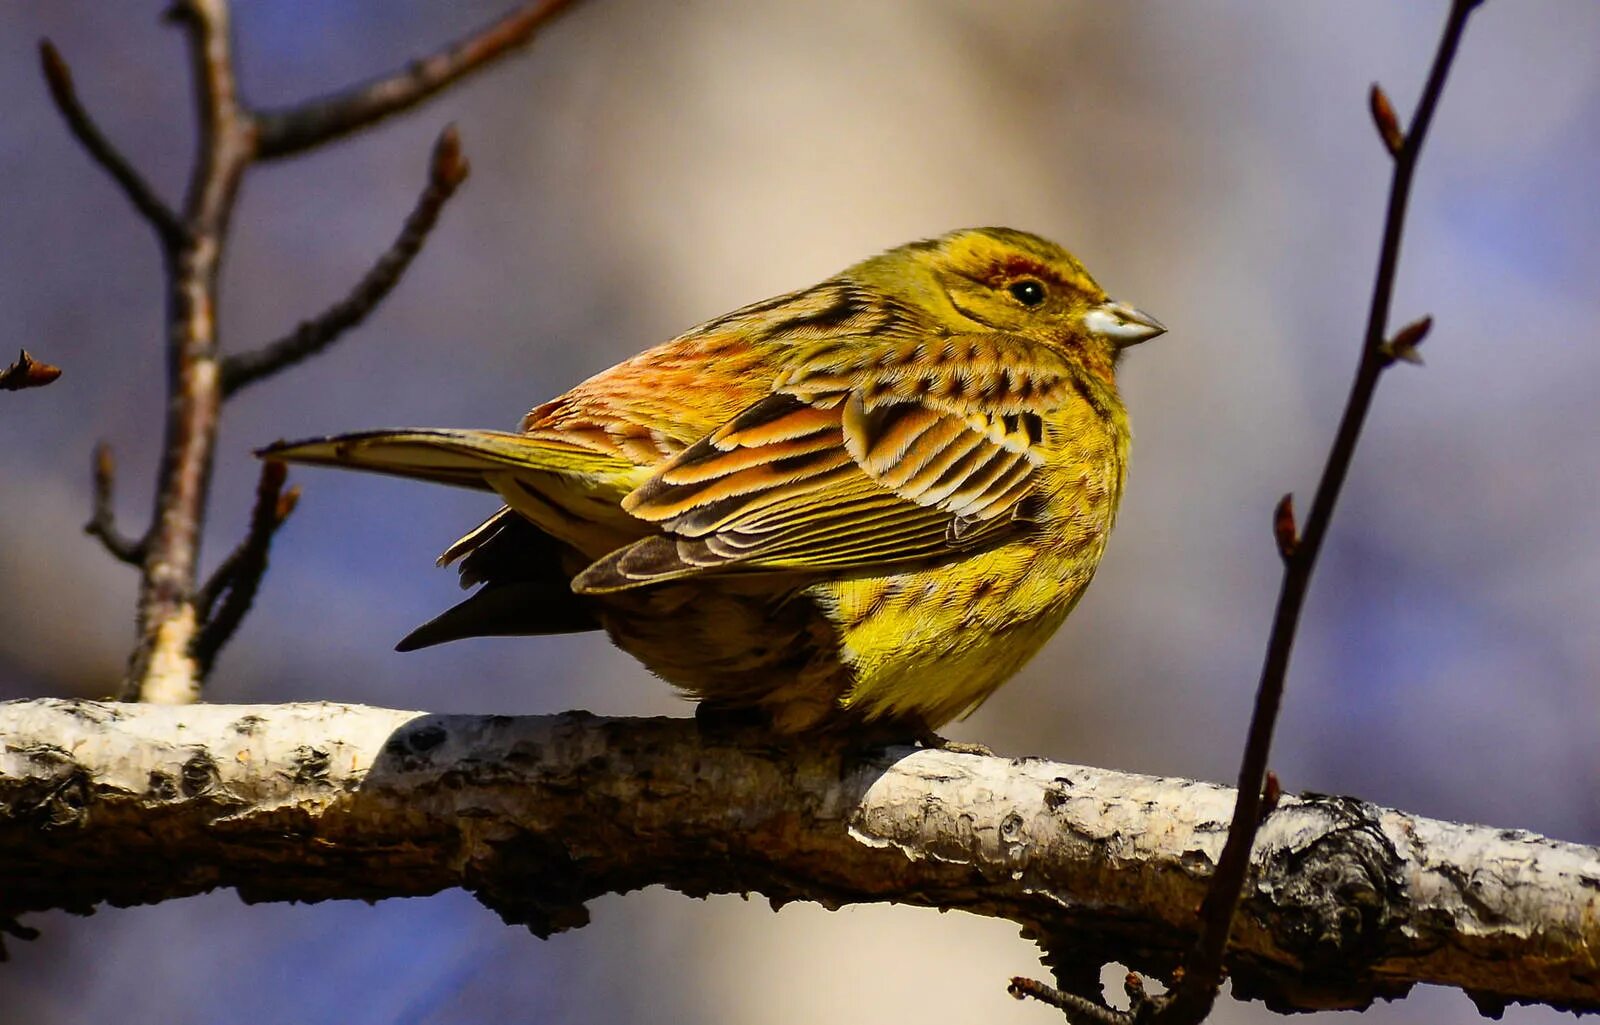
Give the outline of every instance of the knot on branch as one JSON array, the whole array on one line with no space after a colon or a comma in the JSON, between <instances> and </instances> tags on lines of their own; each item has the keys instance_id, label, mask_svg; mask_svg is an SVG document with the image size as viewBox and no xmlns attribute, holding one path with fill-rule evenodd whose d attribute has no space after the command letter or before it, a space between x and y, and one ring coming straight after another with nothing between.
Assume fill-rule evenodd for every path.
<instances>
[{"instance_id":1,"label":"knot on branch","mask_svg":"<svg viewBox=\"0 0 1600 1025\"><path fill-rule=\"evenodd\" d=\"M490 852L482 863L468 863L465 887L509 925L522 925L543 940L557 933L586 926L591 921L586 902L607 892L607 886L597 884L558 837L521 834L490 845Z\"/></svg>"},{"instance_id":2,"label":"knot on branch","mask_svg":"<svg viewBox=\"0 0 1600 1025\"><path fill-rule=\"evenodd\" d=\"M1334 1006L1365 1006L1378 996L1401 996L1409 984L1398 988L1374 978L1361 1003L1352 1005L1352 980L1386 955L1385 939L1408 914L1403 858L1381 826L1377 808L1354 798L1308 794L1273 820L1290 832L1264 852L1254 890L1240 907L1244 916L1271 935L1272 945L1298 962L1288 973L1281 965L1260 975L1248 970L1235 971L1235 995L1261 998L1271 1007L1304 1006L1319 989L1341 994Z\"/></svg>"},{"instance_id":3,"label":"knot on branch","mask_svg":"<svg viewBox=\"0 0 1600 1025\"><path fill-rule=\"evenodd\" d=\"M85 825L90 801L90 773L67 751L52 744L40 743L21 748L16 753L26 760L32 774L23 787L0 808L0 817L43 832L70 830Z\"/></svg>"}]
</instances>

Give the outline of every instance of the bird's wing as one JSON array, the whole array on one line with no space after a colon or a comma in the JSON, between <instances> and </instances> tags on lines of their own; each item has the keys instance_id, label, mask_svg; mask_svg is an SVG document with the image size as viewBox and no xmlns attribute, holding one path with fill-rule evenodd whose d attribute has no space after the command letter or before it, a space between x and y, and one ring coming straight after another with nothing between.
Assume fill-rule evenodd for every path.
<instances>
[{"instance_id":1,"label":"bird's wing","mask_svg":"<svg viewBox=\"0 0 1600 1025\"><path fill-rule=\"evenodd\" d=\"M771 393L665 463L623 501L624 510L664 531L613 552L587 568L572 584L582 593L617 590L710 571L829 571L938 557L990 543L1014 528L1044 460L1045 416L1062 406L1074 384L1065 360L1045 346L1008 334L973 334L895 339L869 345L856 341L826 342L810 348L780 376Z\"/></svg>"}]
</instances>

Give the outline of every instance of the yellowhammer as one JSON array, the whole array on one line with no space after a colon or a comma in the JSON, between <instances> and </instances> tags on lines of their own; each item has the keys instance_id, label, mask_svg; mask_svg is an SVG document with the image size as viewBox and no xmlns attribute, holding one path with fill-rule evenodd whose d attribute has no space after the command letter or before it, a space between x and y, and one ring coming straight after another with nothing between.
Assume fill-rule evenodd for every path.
<instances>
[{"instance_id":1,"label":"yellowhammer","mask_svg":"<svg viewBox=\"0 0 1600 1025\"><path fill-rule=\"evenodd\" d=\"M746 306L602 372L527 414L519 433L442 429L387 430L275 445L262 452L269 459L339 465L495 491L507 505L443 553L441 565L460 560L462 585L483 588L400 642L401 651L470 636L571 632L599 628L656 673L716 708L762 711L780 733L869 722L922 734L974 708L1036 652L1078 601L1100 560L1123 488L1130 431L1113 375L1122 349L1164 332L1157 320L1108 298L1075 258L1054 243L1013 229L969 229L889 250L813 287Z\"/></svg>"}]
</instances>

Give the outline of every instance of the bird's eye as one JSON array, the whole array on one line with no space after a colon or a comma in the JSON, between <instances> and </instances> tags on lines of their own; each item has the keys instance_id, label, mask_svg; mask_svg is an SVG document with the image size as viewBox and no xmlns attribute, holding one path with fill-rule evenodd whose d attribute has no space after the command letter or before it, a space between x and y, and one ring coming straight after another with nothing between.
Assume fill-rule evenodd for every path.
<instances>
[{"instance_id":1,"label":"bird's eye","mask_svg":"<svg viewBox=\"0 0 1600 1025\"><path fill-rule=\"evenodd\" d=\"M1009 285L1009 291L1012 296L1023 305L1029 307L1037 306L1045 300L1045 288L1039 281L1031 279L1023 279Z\"/></svg>"}]
</instances>

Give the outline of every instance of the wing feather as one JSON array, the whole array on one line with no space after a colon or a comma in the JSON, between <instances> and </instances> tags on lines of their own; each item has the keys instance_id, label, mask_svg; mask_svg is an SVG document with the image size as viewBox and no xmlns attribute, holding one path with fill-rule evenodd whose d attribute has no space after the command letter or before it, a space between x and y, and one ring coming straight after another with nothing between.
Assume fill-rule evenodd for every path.
<instances>
[{"instance_id":1,"label":"wing feather","mask_svg":"<svg viewBox=\"0 0 1600 1025\"><path fill-rule=\"evenodd\" d=\"M1070 369L1056 352L1040 344L1006 334L892 340L848 346L830 342L803 351L771 393L668 461L624 500L624 510L664 531L610 553L573 580L579 592L615 590L712 571L760 572L843 571L870 565L936 558L991 542L1017 527L1019 506L1037 485L1045 438L1044 417L1062 406L1072 388Z\"/></svg>"}]
</instances>

